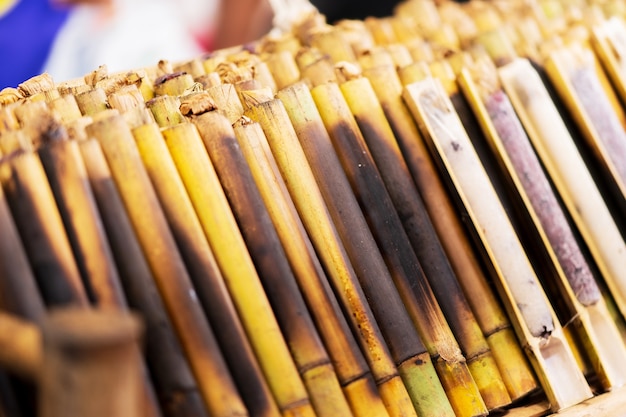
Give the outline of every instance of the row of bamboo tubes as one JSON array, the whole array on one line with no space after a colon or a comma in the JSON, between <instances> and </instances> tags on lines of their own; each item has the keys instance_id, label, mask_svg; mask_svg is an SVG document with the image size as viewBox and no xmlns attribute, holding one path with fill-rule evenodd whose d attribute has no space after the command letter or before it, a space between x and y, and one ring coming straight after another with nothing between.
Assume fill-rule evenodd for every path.
<instances>
[{"instance_id":1,"label":"row of bamboo tubes","mask_svg":"<svg viewBox=\"0 0 626 417\"><path fill-rule=\"evenodd\" d=\"M79 80L56 82L44 73L0 94L0 416L122 415L127 416L487 416L542 400L541 413L558 412L623 385L626 380L624 162L626 79L623 68L626 11L619 1L450 1L406 0L388 17L327 24L319 13L305 14L287 33L271 33L252 44L220 51L183 63L160 62L154 67L110 75L104 65ZM124 389L109 372L124 369ZM53 389L55 379L74 381ZM98 319L94 312L122 313ZM108 359L131 365L102 365Z\"/></svg>"}]
</instances>

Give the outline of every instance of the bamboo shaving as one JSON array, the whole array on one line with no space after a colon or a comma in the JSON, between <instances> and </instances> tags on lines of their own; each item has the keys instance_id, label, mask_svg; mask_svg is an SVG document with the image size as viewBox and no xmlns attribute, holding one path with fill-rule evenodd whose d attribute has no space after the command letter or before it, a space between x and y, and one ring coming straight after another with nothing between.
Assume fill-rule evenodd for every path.
<instances>
[{"instance_id":1,"label":"bamboo shaving","mask_svg":"<svg viewBox=\"0 0 626 417\"><path fill-rule=\"evenodd\" d=\"M200 91L181 97L180 111L184 116L199 115L217 109L217 105L210 95L205 91Z\"/></svg>"}]
</instances>

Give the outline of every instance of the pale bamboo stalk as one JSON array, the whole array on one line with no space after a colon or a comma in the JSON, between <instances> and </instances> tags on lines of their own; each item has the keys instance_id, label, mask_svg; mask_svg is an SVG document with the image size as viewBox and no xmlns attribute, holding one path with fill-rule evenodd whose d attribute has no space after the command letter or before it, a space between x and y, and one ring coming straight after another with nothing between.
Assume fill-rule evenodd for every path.
<instances>
[{"instance_id":1,"label":"pale bamboo stalk","mask_svg":"<svg viewBox=\"0 0 626 417\"><path fill-rule=\"evenodd\" d=\"M311 318L277 233L249 168L237 142L233 128L227 118L214 110L193 117L192 120L198 129L214 166L264 288L308 393L312 406L318 416L352 415L325 348Z\"/></svg>"},{"instance_id":2,"label":"pale bamboo stalk","mask_svg":"<svg viewBox=\"0 0 626 417\"><path fill-rule=\"evenodd\" d=\"M473 230L482 245L486 256L497 277L496 284L519 337L527 347L527 351L554 412L592 397L592 393L575 361L574 357L561 328L531 265L470 140L447 95L438 79L431 78L406 86L404 97L441 165L441 172L445 172L450 185L473 224Z\"/></svg>"},{"instance_id":3,"label":"pale bamboo stalk","mask_svg":"<svg viewBox=\"0 0 626 417\"><path fill-rule=\"evenodd\" d=\"M605 389L624 384L626 350L615 323L610 316L598 285L561 208L528 138L508 99L497 82L491 81L491 85L483 79L476 76L480 90L468 70L462 74L461 84L470 100L480 120L491 147L505 168L530 215L556 269L558 297L563 299L568 309L567 322L580 322L576 327L585 347L585 354L593 358L591 362ZM485 71L484 78L495 74ZM549 280L547 275L544 281Z\"/></svg>"},{"instance_id":4,"label":"pale bamboo stalk","mask_svg":"<svg viewBox=\"0 0 626 417\"><path fill-rule=\"evenodd\" d=\"M165 416L174 417L182 414L197 417L207 416L206 410L198 388L157 288L153 276L113 179L104 155L98 141L92 138L80 141L79 146L93 193L113 252L129 307L141 314L145 326L144 337L144 353L159 402Z\"/></svg>"},{"instance_id":5,"label":"pale bamboo stalk","mask_svg":"<svg viewBox=\"0 0 626 417\"><path fill-rule=\"evenodd\" d=\"M338 85L331 83L314 87L311 92L338 156L378 246L406 310L430 354L442 384L455 413L462 416L487 415L487 409L464 358L430 286L404 228L361 132Z\"/></svg>"},{"instance_id":6,"label":"pale bamboo stalk","mask_svg":"<svg viewBox=\"0 0 626 417\"><path fill-rule=\"evenodd\" d=\"M4 159L0 164L0 179L10 208L39 288L46 305L51 306L71 304L86 305L88 300L60 215L42 165L36 154L28 151L19 151Z\"/></svg>"},{"instance_id":7,"label":"pale bamboo stalk","mask_svg":"<svg viewBox=\"0 0 626 417\"><path fill-rule=\"evenodd\" d=\"M359 126L365 141L380 174L414 251L418 258L439 305L464 356L484 402L489 410L505 407L511 400L487 343L466 299L449 262L408 170L398 144L370 82L367 78L360 77L345 81L340 86L347 103Z\"/></svg>"},{"instance_id":8,"label":"pale bamboo stalk","mask_svg":"<svg viewBox=\"0 0 626 417\"><path fill-rule=\"evenodd\" d=\"M277 90L284 88L300 80L300 71L298 67L293 54L288 51L280 51L269 55L265 60L267 67L272 74L275 81Z\"/></svg>"},{"instance_id":9,"label":"pale bamboo stalk","mask_svg":"<svg viewBox=\"0 0 626 417\"><path fill-rule=\"evenodd\" d=\"M185 92L194 87L194 81L192 75L184 72L172 72L158 77L154 82L154 89L156 96L168 95L174 97L185 94Z\"/></svg>"},{"instance_id":10,"label":"pale bamboo stalk","mask_svg":"<svg viewBox=\"0 0 626 417\"><path fill-rule=\"evenodd\" d=\"M376 388L374 381L369 369L327 280L326 275L294 205L262 129L258 123L243 118L234 125L236 136L259 189L279 235L308 307L327 349L346 397L355 416L362 417L375 417L388 415Z\"/></svg>"},{"instance_id":11,"label":"pale bamboo stalk","mask_svg":"<svg viewBox=\"0 0 626 417\"><path fill-rule=\"evenodd\" d=\"M244 113L244 109L237 93L236 87L233 84L226 83L206 89L206 93L210 96L214 103L214 106L226 115L231 123L235 123Z\"/></svg>"},{"instance_id":12,"label":"pale bamboo stalk","mask_svg":"<svg viewBox=\"0 0 626 417\"><path fill-rule=\"evenodd\" d=\"M452 267L487 341L497 363L512 400L518 400L537 388L537 383L513 332L508 318L485 276L479 260L442 181L416 124L402 98L402 85L397 71L390 65L365 68L364 74L370 81L388 119L418 191Z\"/></svg>"},{"instance_id":13,"label":"pale bamboo stalk","mask_svg":"<svg viewBox=\"0 0 626 417\"><path fill-rule=\"evenodd\" d=\"M196 379L207 408L214 416L246 416L247 412L235 387L215 339L213 332L202 311L187 272L153 188L142 162L130 130L120 115L114 109L109 113L102 113L101 118L87 127L87 132L98 140L109 164L113 178L120 192L127 211L152 272L158 288Z\"/></svg>"},{"instance_id":14,"label":"pale bamboo stalk","mask_svg":"<svg viewBox=\"0 0 626 417\"><path fill-rule=\"evenodd\" d=\"M253 120L258 118L261 125L272 126L273 122L280 124L264 131L277 163L302 220L322 263L326 269L337 296L345 311L351 312L347 316L371 370L383 400L390 416L410 416L416 414L407 391L399 375L390 353L363 293L355 273L336 230L300 143L293 126L283 117L273 117L272 107L284 113L286 107L289 117L304 117L304 113L299 113L296 99L288 99L291 105L282 107L281 101L274 100L254 106L248 111ZM292 87L280 92L281 100L285 100L283 91L288 95ZM303 91L308 92L308 88L301 84L295 84Z\"/></svg>"},{"instance_id":15,"label":"pale bamboo stalk","mask_svg":"<svg viewBox=\"0 0 626 417\"><path fill-rule=\"evenodd\" d=\"M242 236L211 161L199 133L192 123L176 125L163 130L165 141L197 214L223 275L227 286L258 360L283 416L314 415L304 387L270 305Z\"/></svg>"},{"instance_id":16,"label":"pale bamboo stalk","mask_svg":"<svg viewBox=\"0 0 626 417\"><path fill-rule=\"evenodd\" d=\"M102 88L95 88L94 89L88 90L75 95L76 100L82 114L88 116L92 116L108 108L108 103L106 93Z\"/></svg>"},{"instance_id":17,"label":"pale bamboo stalk","mask_svg":"<svg viewBox=\"0 0 626 417\"><path fill-rule=\"evenodd\" d=\"M220 330L215 333L217 339L242 398L252 416L278 416L280 413L253 353L225 284L223 278L186 190L172 159L158 126L154 123L137 127L132 130L140 155L152 182L194 286L197 295L212 327Z\"/></svg>"},{"instance_id":18,"label":"pale bamboo stalk","mask_svg":"<svg viewBox=\"0 0 626 417\"><path fill-rule=\"evenodd\" d=\"M74 95L64 95L48 103L48 107L49 107L51 111L58 119L61 124L68 124L82 116L80 109Z\"/></svg>"}]
</instances>

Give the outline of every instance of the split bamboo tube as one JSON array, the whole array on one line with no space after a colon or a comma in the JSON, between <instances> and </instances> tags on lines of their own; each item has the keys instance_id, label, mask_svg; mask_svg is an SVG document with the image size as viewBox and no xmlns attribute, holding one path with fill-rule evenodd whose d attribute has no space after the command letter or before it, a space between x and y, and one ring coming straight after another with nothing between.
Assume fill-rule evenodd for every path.
<instances>
[{"instance_id":1,"label":"split bamboo tube","mask_svg":"<svg viewBox=\"0 0 626 417\"><path fill-rule=\"evenodd\" d=\"M278 93L282 100L270 100L251 107L246 113L263 127L271 150L313 244L329 276L330 281L350 323L367 361L383 401L390 416L412 416L416 415L411 399L394 363L388 348L365 297L327 208L304 150L305 143L313 143L319 138L324 138L324 130L307 87L301 83L293 86L302 94L308 94L308 105L302 106L291 87ZM318 122L313 126L304 126L307 121Z\"/></svg>"},{"instance_id":2,"label":"split bamboo tube","mask_svg":"<svg viewBox=\"0 0 626 417\"><path fill-rule=\"evenodd\" d=\"M624 269L619 266L623 264L626 251L624 240L610 212L565 125L538 74L527 60L519 59L498 69L499 78L534 146L537 153L582 236L594 260L611 291L622 313L626 310ZM519 81L521 77L525 80L523 84Z\"/></svg>"},{"instance_id":3,"label":"split bamboo tube","mask_svg":"<svg viewBox=\"0 0 626 417\"><path fill-rule=\"evenodd\" d=\"M417 410L424 413L451 411L426 350L403 306L402 301L395 287L372 235L336 156L329 154L325 158L334 158L335 162L332 170L325 169L327 175L334 178L335 186L332 200L325 200L331 216L357 275L359 283L386 340L392 357ZM267 135L279 136L270 129L278 123L271 124L270 120L285 118L285 127L277 130L282 132L290 126L288 115L279 101L268 100L256 107L256 114L252 116L265 123ZM415 357L420 357L422 362L416 367ZM364 258L363 253L369 253ZM429 384L422 383L429 380Z\"/></svg>"},{"instance_id":4,"label":"split bamboo tube","mask_svg":"<svg viewBox=\"0 0 626 417\"><path fill-rule=\"evenodd\" d=\"M343 167L379 247L404 306L430 354L442 384L445 389L455 413L465 416L486 415L487 409L464 358L435 297L412 247L384 183L355 120L337 84L330 83L312 88L312 95Z\"/></svg>"},{"instance_id":5,"label":"split bamboo tube","mask_svg":"<svg viewBox=\"0 0 626 417\"><path fill-rule=\"evenodd\" d=\"M270 305L225 194L196 126L188 122L164 129L163 134L170 153L183 182L222 272L224 279L265 377L283 416L312 415L313 411L309 399Z\"/></svg>"},{"instance_id":6,"label":"split bamboo tube","mask_svg":"<svg viewBox=\"0 0 626 417\"><path fill-rule=\"evenodd\" d=\"M441 172L445 174L475 228L476 237L482 244L487 258L490 262L495 274L500 295L506 307L545 391L553 411L557 411L590 398L592 393L579 368L552 309L503 207L447 95L438 79L430 78L406 86L404 97L441 165Z\"/></svg>"},{"instance_id":7,"label":"split bamboo tube","mask_svg":"<svg viewBox=\"0 0 626 417\"><path fill-rule=\"evenodd\" d=\"M468 69L463 72L460 79L463 89L480 121L492 149L511 179L541 236L557 272L558 297L565 298L569 314L565 322L575 323L585 347L584 352L593 358L591 362L605 389L622 385L626 374L624 345L615 323L609 314L600 290L564 213L523 128L513 109L512 104L497 81L494 68L490 71L483 67L481 78L475 80ZM548 281L548 275L542 281Z\"/></svg>"},{"instance_id":8,"label":"split bamboo tube","mask_svg":"<svg viewBox=\"0 0 626 417\"><path fill-rule=\"evenodd\" d=\"M439 305L459 345L483 400L489 410L503 407L509 404L511 400L486 341L445 254L404 161L398 144L368 78L359 77L345 81L340 86L347 103L359 126L372 157L379 171L414 251L418 258Z\"/></svg>"},{"instance_id":9,"label":"split bamboo tube","mask_svg":"<svg viewBox=\"0 0 626 417\"><path fill-rule=\"evenodd\" d=\"M528 362L520 348L508 318L494 292L487 281L473 247L450 199L417 126L402 98L402 86L398 73L392 65L384 65L364 69L363 74L370 80L394 134L418 192L423 199L424 206L461 287L476 319L488 343L510 396L513 401L518 400L537 388L537 383Z\"/></svg>"},{"instance_id":10,"label":"split bamboo tube","mask_svg":"<svg viewBox=\"0 0 626 417\"><path fill-rule=\"evenodd\" d=\"M68 304L87 305L88 299L60 215L42 165L36 154L30 151L18 151L0 161L0 179L14 220L42 296L48 307Z\"/></svg>"},{"instance_id":11,"label":"split bamboo tube","mask_svg":"<svg viewBox=\"0 0 626 417\"><path fill-rule=\"evenodd\" d=\"M251 415L260 416L280 416L278 409L252 350L227 289L224 283L223 278L186 190L172 159L164 139L157 125L153 123L140 126L132 130L138 149L147 172L152 182L194 286L196 294L212 327L221 330L215 334L234 380Z\"/></svg>"},{"instance_id":12,"label":"split bamboo tube","mask_svg":"<svg viewBox=\"0 0 626 417\"><path fill-rule=\"evenodd\" d=\"M129 307L141 315L144 325L144 353L159 403L165 417L172 417L182 414L197 417L206 416L206 409L195 380L157 288L151 271L121 197L116 186L103 152L97 140L92 138L78 142L89 180L115 260Z\"/></svg>"},{"instance_id":13,"label":"split bamboo tube","mask_svg":"<svg viewBox=\"0 0 626 417\"><path fill-rule=\"evenodd\" d=\"M340 387L339 383L325 348L317 332L296 281L278 235L238 143L233 129L228 119L216 111L210 111L191 118L198 129L220 180L267 295L305 386L308 392L311 403L317 416L351 415L351 411ZM230 174L237 171L236 176Z\"/></svg>"},{"instance_id":14,"label":"split bamboo tube","mask_svg":"<svg viewBox=\"0 0 626 417\"><path fill-rule=\"evenodd\" d=\"M294 205L262 129L259 124L243 117L234 126L236 137L278 233L312 317L327 349L347 400L355 417L378 416L386 416L387 412L376 388L372 375L352 333L329 283L326 275Z\"/></svg>"},{"instance_id":15,"label":"split bamboo tube","mask_svg":"<svg viewBox=\"0 0 626 417\"><path fill-rule=\"evenodd\" d=\"M207 408L212 415L235 416L246 416L247 412L235 387L208 322L195 295L195 291L169 228L153 187L143 165L131 132L121 116L114 109L109 113L100 114L101 118L87 127L87 133L98 139L111 170L112 176L119 190L127 211L145 255L162 298L198 384ZM221 381L218 386L214 381Z\"/></svg>"}]
</instances>

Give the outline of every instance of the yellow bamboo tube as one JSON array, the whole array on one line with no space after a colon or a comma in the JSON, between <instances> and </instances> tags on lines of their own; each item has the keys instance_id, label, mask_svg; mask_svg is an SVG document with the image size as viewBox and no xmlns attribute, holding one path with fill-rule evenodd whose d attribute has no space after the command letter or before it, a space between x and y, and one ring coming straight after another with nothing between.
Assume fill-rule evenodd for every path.
<instances>
[{"instance_id":1,"label":"yellow bamboo tube","mask_svg":"<svg viewBox=\"0 0 626 417\"><path fill-rule=\"evenodd\" d=\"M41 320L38 324L29 321L22 317L17 316L1 311L0 316L0 363L3 368L23 377L30 380L36 380L41 369L43 358L43 350L40 330L38 326L45 320ZM43 315L40 319L44 319Z\"/></svg>"},{"instance_id":2,"label":"yellow bamboo tube","mask_svg":"<svg viewBox=\"0 0 626 417\"><path fill-rule=\"evenodd\" d=\"M108 103L106 94L104 90L100 88L96 88L75 95L76 100L82 114L85 115L92 116L108 108Z\"/></svg>"},{"instance_id":3,"label":"yellow bamboo tube","mask_svg":"<svg viewBox=\"0 0 626 417\"><path fill-rule=\"evenodd\" d=\"M515 401L537 388L537 382L511 328L510 322L489 284L464 228L441 179L415 122L402 98L402 85L395 69L390 65L364 69L364 74L370 81L394 133L409 170L422 198L431 220L452 267L494 356L511 399Z\"/></svg>"},{"instance_id":4,"label":"yellow bamboo tube","mask_svg":"<svg viewBox=\"0 0 626 417\"><path fill-rule=\"evenodd\" d=\"M77 119L81 117L81 112L75 97L74 95L64 95L48 103L48 106L54 115L59 118L60 123L64 124L68 124Z\"/></svg>"},{"instance_id":5,"label":"yellow bamboo tube","mask_svg":"<svg viewBox=\"0 0 626 417\"><path fill-rule=\"evenodd\" d=\"M184 115L179 111L180 101L178 97L167 95L159 95L150 100L146 103L146 107L150 110L157 124L161 127L165 127L175 125L185 121Z\"/></svg>"},{"instance_id":6,"label":"yellow bamboo tube","mask_svg":"<svg viewBox=\"0 0 626 417\"><path fill-rule=\"evenodd\" d=\"M152 182L194 286L197 295L212 327L220 331L215 333L217 339L242 398L252 416L280 416L279 411L254 356L214 256L207 241L195 211L157 125L153 123L140 126L132 130L140 155Z\"/></svg>"},{"instance_id":7,"label":"yellow bamboo tube","mask_svg":"<svg viewBox=\"0 0 626 417\"><path fill-rule=\"evenodd\" d=\"M163 130L165 141L190 198L224 277L227 286L258 360L283 416L312 415L313 413L305 388L299 376L270 305L242 236L205 147L195 126L189 123L176 125Z\"/></svg>"},{"instance_id":8,"label":"yellow bamboo tube","mask_svg":"<svg viewBox=\"0 0 626 417\"><path fill-rule=\"evenodd\" d=\"M193 88L194 84L193 78L190 74L182 72L173 72L159 77L154 82L154 91L157 96L164 95L177 96L182 95L189 89Z\"/></svg>"},{"instance_id":9,"label":"yellow bamboo tube","mask_svg":"<svg viewBox=\"0 0 626 417\"><path fill-rule=\"evenodd\" d=\"M346 397L355 416L386 416L387 412L377 391L371 374L328 282L326 275L310 241L287 189L260 125L246 118L243 118L233 126L239 143L279 235L310 311L330 356Z\"/></svg>"},{"instance_id":10,"label":"yellow bamboo tube","mask_svg":"<svg viewBox=\"0 0 626 417\"><path fill-rule=\"evenodd\" d=\"M129 307L141 314L145 326L144 335L145 342L144 354L161 408L165 416L172 417L180 415L205 416L206 410L194 378L157 289L154 279L110 171L101 147L96 139L91 138L78 142L87 173L118 269Z\"/></svg>"},{"instance_id":11,"label":"yellow bamboo tube","mask_svg":"<svg viewBox=\"0 0 626 417\"><path fill-rule=\"evenodd\" d=\"M282 101L272 100L252 107L249 112L250 116L265 127L264 131L281 173L287 184L289 192L324 266L341 304L351 313L348 317L377 384L390 416L415 414L414 408L378 326L345 250L317 184L315 176L304 152L301 142L308 142L307 138L315 142L315 135L302 130L302 124L315 108L306 85L297 84L278 93ZM310 104L307 113L301 112L302 108L292 94L294 88L309 94ZM294 127L289 120L297 117ZM295 128L305 136L299 137ZM316 125L323 129L323 124Z\"/></svg>"},{"instance_id":12,"label":"yellow bamboo tube","mask_svg":"<svg viewBox=\"0 0 626 417\"><path fill-rule=\"evenodd\" d=\"M426 278L383 181L360 130L338 85L330 83L314 87L311 92L335 149L378 245L404 306L430 354L442 384L455 413L464 416L478 416L487 414L487 409L456 341Z\"/></svg>"},{"instance_id":13,"label":"yellow bamboo tube","mask_svg":"<svg viewBox=\"0 0 626 417\"><path fill-rule=\"evenodd\" d=\"M295 363L299 371L314 410L318 416L352 415L342 391L326 350L314 325L284 250L262 198L256 186L251 172L237 142L234 131L228 119L218 112L210 111L193 117L193 122L198 129L220 180L267 295Z\"/></svg>"},{"instance_id":14,"label":"yellow bamboo tube","mask_svg":"<svg viewBox=\"0 0 626 417\"><path fill-rule=\"evenodd\" d=\"M211 98L214 103L214 106L227 116L230 122L234 123L243 115L244 111L243 106L238 96L236 87L233 84L226 83L206 89L206 92Z\"/></svg>"},{"instance_id":15,"label":"yellow bamboo tube","mask_svg":"<svg viewBox=\"0 0 626 417\"><path fill-rule=\"evenodd\" d=\"M183 262L142 162L131 132L120 115L112 109L110 113L104 113L101 118L87 127L87 132L98 140L109 164L113 178L119 189L126 208L151 269L158 288L197 381L207 408L212 415L221 416L244 416L248 414L234 385L212 331L201 309Z\"/></svg>"},{"instance_id":16,"label":"yellow bamboo tube","mask_svg":"<svg viewBox=\"0 0 626 417\"><path fill-rule=\"evenodd\" d=\"M4 159L0 164L0 181L31 265L44 300L48 306L54 306L71 304L86 305L88 300L60 215L42 165L36 154L26 151L20 151Z\"/></svg>"},{"instance_id":17,"label":"yellow bamboo tube","mask_svg":"<svg viewBox=\"0 0 626 417\"><path fill-rule=\"evenodd\" d=\"M265 61L269 70L272 74L275 81L277 90L281 89L300 80L300 71L298 67L293 54L288 51L281 51L275 53L269 54Z\"/></svg>"}]
</instances>

